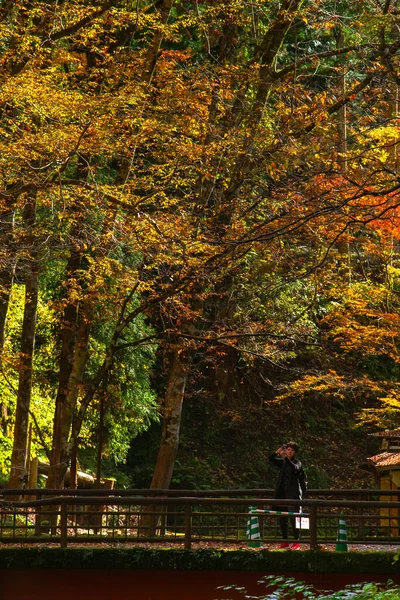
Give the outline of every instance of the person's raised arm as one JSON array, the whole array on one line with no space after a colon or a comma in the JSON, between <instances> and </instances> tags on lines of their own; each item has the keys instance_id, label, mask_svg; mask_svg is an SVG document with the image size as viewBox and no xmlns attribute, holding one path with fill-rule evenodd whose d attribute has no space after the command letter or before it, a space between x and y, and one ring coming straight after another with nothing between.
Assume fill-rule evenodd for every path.
<instances>
[{"instance_id":1,"label":"person's raised arm","mask_svg":"<svg viewBox=\"0 0 400 600\"><path fill-rule=\"evenodd\" d=\"M286 456L286 450L285 445L283 445L270 455L269 458L270 462L271 462L281 468L283 464L284 460Z\"/></svg>"}]
</instances>

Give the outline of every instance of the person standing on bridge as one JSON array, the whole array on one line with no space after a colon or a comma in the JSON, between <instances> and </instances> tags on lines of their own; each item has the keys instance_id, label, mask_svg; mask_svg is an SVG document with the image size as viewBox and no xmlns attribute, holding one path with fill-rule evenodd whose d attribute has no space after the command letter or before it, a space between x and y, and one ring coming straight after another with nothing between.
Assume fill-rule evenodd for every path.
<instances>
[{"instance_id":1,"label":"person standing on bridge","mask_svg":"<svg viewBox=\"0 0 400 600\"><path fill-rule=\"evenodd\" d=\"M301 500L306 493L307 485L307 478L301 462L295 456L298 449L297 442L289 441L269 456L269 461L280 469L280 473L275 492L275 498L280 499L294 499ZM280 525L283 541L279 548L290 548L288 533L288 516L280 516ZM296 526L296 521L294 516L290 518L294 541L290 549L299 549L300 530ZM273 508L285 512L300 512L300 507L291 507L286 505Z\"/></svg>"}]
</instances>

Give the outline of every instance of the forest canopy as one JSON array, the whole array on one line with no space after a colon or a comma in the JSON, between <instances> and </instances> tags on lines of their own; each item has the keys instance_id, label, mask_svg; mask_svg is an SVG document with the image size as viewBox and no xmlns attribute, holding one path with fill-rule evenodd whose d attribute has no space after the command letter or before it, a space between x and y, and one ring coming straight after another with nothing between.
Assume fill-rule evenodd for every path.
<instances>
[{"instance_id":1,"label":"forest canopy","mask_svg":"<svg viewBox=\"0 0 400 600\"><path fill-rule=\"evenodd\" d=\"M12 489L26 485L32 456L49 463L48 488L62 487L68 468L74 484L79 464L100 476L116 474L116 464L124 463L133 438L159 420L162 430L151 485L160 488L170 486L179 447L183 405L186 427L196 429L196 418L231 432L247 426L247 438L261 436L253 422L273 413L276 419L262 435L271 442L288 429L287 402L292 407L340 402L349 415L349 428L398 427L399 331L399 121L400 47L399 12L394 1L264 0L163 0L51 1L1 0L0 5L0 229L0 384L1 398L0 457L3 479ZM307 444L321 443L312 422L308 430L300 410L294 422ZM262 478L261 456L256 457L252 479ZM327 440L336 435L336 424L321 426ZM241 481L229 479L229 468L215 461L228 483ZM194 451L213 454L211 435L207 446Z\"/></svg>"}]
</instances>

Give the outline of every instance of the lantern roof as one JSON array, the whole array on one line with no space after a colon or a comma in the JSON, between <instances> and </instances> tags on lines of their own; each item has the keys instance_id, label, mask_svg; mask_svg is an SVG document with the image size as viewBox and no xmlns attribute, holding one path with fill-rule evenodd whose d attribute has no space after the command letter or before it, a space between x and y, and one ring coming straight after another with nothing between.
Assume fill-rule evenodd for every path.
<instances>
[{"instance_id":1,"label":"lantern roof","mask_svg":"<svg viewBox=\"0 0 400 600\"><path fill-rule=\"evenodd\" d=\"M379 454L368 458L367 460L372 462L375 467L379 469L385 467L396 467L400 468L400 452L383 452Z\"/></svg>"},{"instance_id":2,"label":"lantern roof","mask_svg":"<svg viewBox=\"0 0 400 600\"><path fill-rule=\"evenodd\" d=\"M373 433L369 434L368 433L369 437L394 438L400 438L400 429L395 429L397 430L386 430Z\"/></svg>"}]
</instances>

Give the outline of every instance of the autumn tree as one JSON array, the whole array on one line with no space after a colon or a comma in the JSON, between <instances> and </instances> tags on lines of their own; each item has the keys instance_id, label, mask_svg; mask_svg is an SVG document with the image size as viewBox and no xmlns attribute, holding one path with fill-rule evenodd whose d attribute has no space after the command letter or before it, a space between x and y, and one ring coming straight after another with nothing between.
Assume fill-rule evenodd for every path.
<instances>
[{"instance_id":1,"label":"autumn tree","mask_svg":"<svg viewBox=\"0 0 400 600\"><path fill-rule=\"evenodd\" d=\"M59 316L60 357L52 448L51 487L60 485L91 409L124 350L158 342L165 357L165 393L162 405L163 434L152 486L168 488L179 441L181 407L194 356L218 347L228 352L255 352L273 360L282 325L260 323L255 317L264 311L244 312L228 301L249 259L268 265L268 288L252 297L272 306L276 290L323 270L332 248L387 212L395 213L398 184L393 169L383 166L392 120L382 122L383 106L379 93L387 81L395 81L400 41L396 36L396 11L390 1L381 9L367 0L358 4L357 11L344 5L290 0L269 3L207 2L138 2L135 10L123 0L96 5L88 1L35 6L4 4L6 22L2 57L5 67L0 100L4 109L2 159L7 166L2 183L3 211L16 207L26 193L36 193L40 203L40 233L52 259L62 265L58 298L52 298ZM347 106L347 148L338 145L337 116ZM98 351L93 331L107 320L113 324L106 343ZM154 331L131 334L133 325L145 317L152 320ZM346 60L346 87L339 84ZM347 170L339 168L345 158ZM343 32L337 44L337 29Z\"/></svg>"},{"instance_id":2,"label":"autumn tree","mask_svg":"<svg viewBox=\"0 0 400 600\"><path fill-rule=\"evenodd\" d=\"M290 272L290 278L305 277L323 266L330 249L346 236L347 230L365 217L365 209L372 197L377 197L375 216L379 215L382 199L385 211L395 211L398 186L393 173L379 174L374 167L380 160L378 147L373 151L359 136L349 156L354 157L348 177L338 173L343 157L343 145L336 144L336 114L351 102L355 115L363 115L370 96L363 90L378 87L387 67L395 57L398 45L383 24L394 17L375 14L378 55L366 42L371 30L347 27L348 45L344 41L336 48L333 31L349 13L329 19L317 10L311 14L308 6L289 3L275 13L271 11L268 25L259 20L258 43L249 59L251 45L243 31L245 22L242 11L219 14L218 37L213 36L214 21L207 41L213 55L219 56L218 47L226 48L240 24L241 35L236 38L235 71L232 67L232 53L228 66L221 57L222 68L215 68L214 103L210 97L209 131L205 139L199 169L204 173L199 189L194 191L198 203L210 218L199 222L206 236L239 264L252 246L271 266L270 300L278 287L287 285L287 275L276 280L277 264L281 263L281 273ZM169 426L164 425L164 435L152 486L168 487L169 475L165 465L165 455L173 456L177 446L178 427L173 427L183 395L182 387L179 395L165 397L166 415L171 415ZM218 325L211 334L202 336L212 342L249 339L254 343L252 336L238 336L234 321L226 319L209 320L208 300L200 316L196 314L196 326L202 330ZM267 358L284 337L277 330L241 322L241 332L262 334L265 342L260 345ZM349 86L338 88L336 70L343 67L334 61L337 56L346 56L349 64ZM224 280L213 279L213 290L227 295L231 294L229 263L225 263ZM311 64L321 70L325 58L325 75L313 80L310 71ZM368 118L354 124L355 131L370 129ZM360 59L369 65L363 77L359 78ZM386 65L381 51L384 45L390 57ZM241 53L239 43L247 40L247 53ZM311 34L321 51L316 52L309 38ZM329 80L335 81L334 93L329 93ZM383 114L373 101L375 117ZM368 173L361 174L362 164L368 164ZM182 346L175 350L181 358L185 351ZM332 147L332 139L340 152L339 157ZM365 3L366 12L373 8ZM384 13L391 11L388 3ZM219 148L215 154L209 148Z\"/></svg>"}]
</instances>

